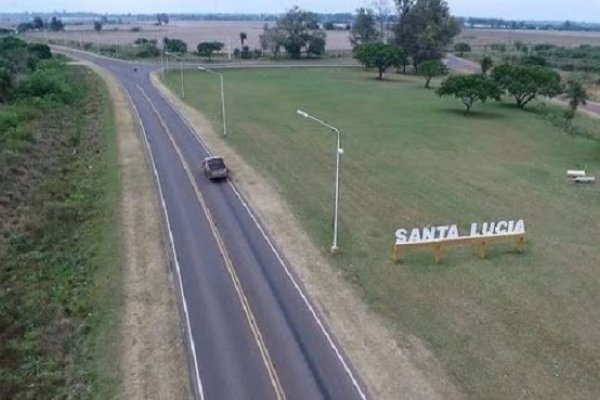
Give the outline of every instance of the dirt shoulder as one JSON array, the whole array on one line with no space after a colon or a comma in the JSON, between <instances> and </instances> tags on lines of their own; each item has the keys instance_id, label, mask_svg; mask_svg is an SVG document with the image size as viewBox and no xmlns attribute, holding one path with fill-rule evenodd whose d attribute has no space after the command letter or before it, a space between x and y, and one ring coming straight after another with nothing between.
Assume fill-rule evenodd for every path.
<instances>
[{"instance_id":1,"label":"dirt shoulder","mask_svg":"<svg viewBox=\"0 0 600 400\"><path fill-rule=\"evenodd\" d=\"M388 326L384 320L367 308L356 292L333 267L311 241L283 199L268 181L242 159L212 128L207 118L174 95L153 74L152 81L161 93L175 105L195 129L197 133L213 152L224 156L235 174L235 181L265 225L301 279L315 304L320 310L366 384L374 399L458 399L463 397L451 381L437 360L418 338Z\"/></svg>"},{"instance_id":2,"label":"dirt shoulder","mask_svg":"<svg viewBox=\"0 0 600 400\"><path fill-rule=\"evenodd\" d=\"M125 399L184 399L190 397L186 360L180 327L179 315L162 232L158 199L138 126L127 97L113 76L93 64L83 61L81 62L100 75L107 84L113 102L117 131L118 155L121 183L120 218L122 235L122 273L123 307L120 324L121 338L118 349L122 389L119 396Z\"/></svg>"}]
</instances>

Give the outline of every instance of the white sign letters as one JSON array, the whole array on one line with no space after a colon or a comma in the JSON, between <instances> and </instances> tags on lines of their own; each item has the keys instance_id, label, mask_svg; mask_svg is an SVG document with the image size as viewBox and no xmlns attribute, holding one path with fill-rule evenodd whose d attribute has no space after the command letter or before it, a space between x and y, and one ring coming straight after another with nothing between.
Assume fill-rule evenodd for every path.
<instances>
[{"instance_id":1,"label":"white sign letters","mask_svg":"<svg viewBox=\"0 0 600 400\"><path fill-rule=\"evenodd\" d=\"M468 235L460 235L457 224L407 229L398 229L396 232L396 245L424 243L430 243L455 239L483 237L481 238L508 235L514 235L525 234L525 224L523 219L518 220L504 220L492 222L485 222L481 224L475 223L471 223Z\"/></svg>"}]
</instances>

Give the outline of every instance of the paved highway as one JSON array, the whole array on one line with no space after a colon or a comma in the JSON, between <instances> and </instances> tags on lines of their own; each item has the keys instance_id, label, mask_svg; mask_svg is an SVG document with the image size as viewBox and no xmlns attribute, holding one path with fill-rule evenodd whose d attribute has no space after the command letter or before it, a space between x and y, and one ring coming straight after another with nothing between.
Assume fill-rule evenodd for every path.
<instances>
[{"instance_id":1,"label":"paved highway","mask_svg":"<svg viewBox=\"0 0 600 400\"><path fill-rule=\"evenodd\" d=\"M199 172L199 164L210 152L178 112L152 85L148 74L157 67L134 64L78 53L78 57L89 60L106 69L116 77L130 97L146 139L161 197L175 270L174 276L180 292L185 336L189 351L190 374L195 397L201 399L265 399L338 399L343 400L364 399L368 397L365 387L320 315L313 307L291 266L285 259L237 189L234 182L211 183Z\"/></svg>"}]
</instances>

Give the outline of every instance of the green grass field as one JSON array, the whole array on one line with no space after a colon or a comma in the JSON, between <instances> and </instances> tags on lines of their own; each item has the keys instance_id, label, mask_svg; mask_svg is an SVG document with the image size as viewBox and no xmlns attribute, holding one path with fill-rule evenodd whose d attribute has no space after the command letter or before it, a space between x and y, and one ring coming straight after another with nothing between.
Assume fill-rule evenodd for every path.
<instances>
[{"instance_id":1,"label":"green grass field","mask_svg":"<svg viewBox=\"0 0 600 400\"><path fill-rule=\"evenodd\" d=\"M521 112L502 104L476 105L473 116L465 118L460 102L441 98L422 88L423 82L397 76L391 81L375 82L373 73L344 69L301 69L295 70L225 71L229 141L246 160L267 176L290 204L324 254L330 247L335 138L328 130L295 114L299 107L341 128L345 152L342 165L340 256L331 259L373 309L386 317L397 328L399 342L407 331L426 341L459 387L472 398L493 399L541 398L546 399L596 399L600 390L600 240L600 186L575 186L565 181L565 169L586 165L589 171L600 172L600 146L597 140L567 136L541 112ZM526 220L530 240L525 255L515 254L510 245L493 246L488 261L478 260L475 248L450 248L442 265L435 265L429 252L412 253L401 266L389 261L396 228L435 224L479 222L520 217ZM187 100L210 117L217 131L221 130L217 76L195 71L186 73ZM579 128L594 135L600 128L600 123L579 116ZM167 83L178 94L179 74L167 74Z\"/></svg>"}]
</instances>

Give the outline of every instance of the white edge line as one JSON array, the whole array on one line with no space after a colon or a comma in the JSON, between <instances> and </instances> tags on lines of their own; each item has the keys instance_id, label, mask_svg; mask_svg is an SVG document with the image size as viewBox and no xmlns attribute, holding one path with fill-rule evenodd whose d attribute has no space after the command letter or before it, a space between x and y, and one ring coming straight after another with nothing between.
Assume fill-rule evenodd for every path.
<instances>
[{"instance_id":1,"label":"white edge line","mask_svg":"<svg viewBox=\"0 0 600 400\"><path fill-rule=\"evenodd\" d=\"M135 112L140 127L142 131L147 150L150 157L154 176L157 184L160 199L167 226L169 240L174 257L173 257L178 276L179 286L187 327L188 339L191 348L198 391L201 400L204 400L204 395L202 383L199 372L195 343L192 337L192 332L187 305L186 297L183 288L180 267L172 233L170 221L168 214L159 176L156 167L154 158L146 133L145 129L138 110L134 103L130 94L119 82L122 89L126 94Z\"/></svg>"},{"instance_id":2,"label":"white edge line","mask_svg":"<svg viewBox=\"0 0 600 400\"><path fill-rule=\"evenodd\" d=\"M340 351L331 337L324 324L314 309L314 308L304 293L276 248L266 233L246 202L236 188L232 182L228 179L228 183L248 213L252 220L275 255L293 285L312 315L344 369L351 380L353 385L363 400L367 400L367 397ZM158 90L158 92L167 102L171 107L182 119L188 127L194 133L193 135L198 143L211 155L212 153L200 138L198 133L181 112L175 107L173 103Z\"/></svg>"}]
</instances>

